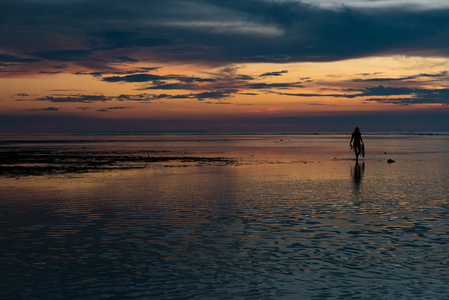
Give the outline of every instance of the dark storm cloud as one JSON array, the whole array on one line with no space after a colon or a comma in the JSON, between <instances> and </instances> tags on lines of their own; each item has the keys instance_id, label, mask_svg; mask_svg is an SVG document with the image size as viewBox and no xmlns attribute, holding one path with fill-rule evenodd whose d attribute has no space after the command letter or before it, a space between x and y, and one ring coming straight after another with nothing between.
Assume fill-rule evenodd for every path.
<instances>
[{"instance_id":1,"label":"dark storm cloud","mask_svg":"<svg viewBox=\"0 0 449 300\"><path fill-rule=\"evenodd\" d=\"M138 62L138 60L124 56L119 56L121 57L112 57L112 58L117 60L121 62Z\"/></svg>"},{"instance_id":2,"label":"dark storm cloud","mask_svg":"<svg viewBox=\"0 0 449 300\"><path fill-rule=\"evenodd\" d=\"M0 62L9 63L19 62L20 63L27 63L40 61L39 59L31 58L24 58L6 54L0 53Z\"/></svg>"},{"instance_id":3,"label":"dark storm cloud","mask_svg":"<svg viewBox=\"0 0 449 300\"><path fill-rule=\"evenodd\" d=\"M401 96L403 97L395 98L388 97L382 98L375 98L367 99L367 101L373 101L385 103L406 104L438 104L449 105L449 89L435 89L401 88L396 88L379 86L375 88L367 88L362 94L365 96Z\"/></svg>"},{"instance_id":4,"label":"dark storm cloud","mask_svg":"<svg viewBox=\"0 0 449 300\"><path fill-rule=\"evenodd\" d=\"M134 30L128 31L124 31L120 29L115 31L106 31L109 29L104 27L103 32L101 28L99 32L88 31L90 36L94 37L88 41L92 48L100 50L105 50L118 49L132 47L148 47L163 46L172 45L175 43L169 38L157 37L145 35L138 31ZM130 14L128 17L132 18L132 14L139 14L135 11L128 10ZM142 22L142 16L139 16ZM151 24L148 28L152 28ZM123 16L125 18L128 16Z\"/></svg>"},{"instance_id":5,"label":"dark storm cloud","mask_svg":"<svg viewBox=\"0 0 449 300\"><path fill-rule=\"evenodd\" d=\"M2 52L0 61L28 63L39 60L70 62L98 70L112 63L151 60L204 63L211 65L222 65L232 63L278 61L328 61L375 55L388 55L395 54L449 56L449 9L410 10L406 7L395 6L388 9L362 7L333 9L306 4L296 1L242 0L156 0L152 1L136 0L131 3L117 0L105 1L101 0L55 1L38 0L30 1L3 0L0 6Z\"/></svg>"},{"instance_id":6,"label":"dark storm cloud","mask_svg":"<svg viewBox=\"0 0 449 300\"><path fill-rule=\"evenodd\" d=\"M52 61L71 62L75 62L79 61L88 60L93 51L89 50L45 50L45 51L25 53L26 55L37 57L37 58Z\"/></svg>"},{"instance_id":7,"label":"dark storm cloud","mask_svg":"<svg viewBox=\"0 0 449 300\"><path fill-rule=\"evenodd\" d=\"M63 69L67 68L67 65L63 64L62 65L52 66L50 66L51 68L56 69Z\"/></svg>"},{"instance_id":8,"label":"dark storm cloud","mask_svg":"<svg viewBox=\"0 0 449 300\"><path fill-rule=\"evenodd\" d=\"M425 91L421 89L420 90L412 88L389 87L385 87L381 85L377 87L369 87L364 89L360 95L361 96L384 96L409 95L414 94L418 91Z\"/></svg>"}]
</instances>

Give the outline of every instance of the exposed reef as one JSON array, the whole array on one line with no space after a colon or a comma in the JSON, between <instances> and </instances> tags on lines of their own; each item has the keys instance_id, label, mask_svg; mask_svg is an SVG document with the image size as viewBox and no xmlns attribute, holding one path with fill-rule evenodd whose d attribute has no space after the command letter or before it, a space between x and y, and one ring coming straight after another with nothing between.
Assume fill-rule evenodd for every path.
<instances>
[{"instance_id":1,"label":"exposed reef","mask_svg":"<svg viewBox=\"0 0 449 300\"><path fill-rule=\"evenodd\" d=\"M235 164L235 160L229 158L219 157L214 157L196 156L180 153L164 151L88 151L84 150L80 151L75 150L65 151L46 149L24 148L17 148L13 149L3 149L0 153L0 176L14 177L32 175L96 172L101 171L140 168L144 168L149 166L149 164L168 163L166 166L181 166L190 165L224 165Z\"/></svg>"}]
</instances>

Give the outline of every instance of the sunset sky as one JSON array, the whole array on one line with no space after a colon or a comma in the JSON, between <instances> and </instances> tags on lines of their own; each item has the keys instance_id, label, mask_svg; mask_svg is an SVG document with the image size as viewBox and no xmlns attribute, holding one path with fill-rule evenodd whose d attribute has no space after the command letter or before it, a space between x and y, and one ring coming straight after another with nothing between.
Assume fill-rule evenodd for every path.
<instances>
[{"instance_id":1,"label":"sunset sky","mask_svg":"<svg viewBox=\"0 0 449 300\"><path fill-rule=\"evenodd\" d=\"M444 0L134 0L1 0L0 8L0 133L41 132L147 132L189 130L200 130L208 132L348 132L358 125L362 131L449 131L449 1Z\"/></svg>"}]
</instances>

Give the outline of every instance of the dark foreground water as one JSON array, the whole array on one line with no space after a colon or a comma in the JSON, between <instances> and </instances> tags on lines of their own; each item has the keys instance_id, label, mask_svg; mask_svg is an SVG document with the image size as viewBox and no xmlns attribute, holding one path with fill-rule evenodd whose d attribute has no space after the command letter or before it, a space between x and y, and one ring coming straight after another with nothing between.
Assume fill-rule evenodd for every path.
<instances>
[{"instance_id":1,"label":"dark foreground water","mask_svg":"<svg viewBox=\"0 0 449 300\"><path fill-rule=\"evenodd\" d=\"M237 158L237 163L227 166L200 163L168 162L149 164L140 169L27 176L0 176L0 299L448 299L449 288L449 136L365 136L367 157L357 163L352 158L347 135L289 136L170 136L67 136L3 138L3 147L51 147L55 149L151 149Z\"/></svg>"}]
</instances>

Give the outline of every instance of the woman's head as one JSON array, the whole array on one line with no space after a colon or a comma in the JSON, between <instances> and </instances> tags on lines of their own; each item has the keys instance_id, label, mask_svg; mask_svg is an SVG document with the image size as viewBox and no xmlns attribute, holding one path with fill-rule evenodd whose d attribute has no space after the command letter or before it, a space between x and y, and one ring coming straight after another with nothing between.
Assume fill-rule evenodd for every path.
<instances>
[{"instance_id":1,"label":"woman's head","mask_svg":"<svg viewBox=\"0 0 449 300\"><path fill-rule=\"evenodd\" d=\"M359 132L360 131L358 126L357 128L356 126L355 131L355 132Z\"/></svg>"}]
</instances>

